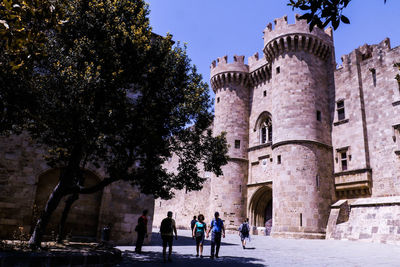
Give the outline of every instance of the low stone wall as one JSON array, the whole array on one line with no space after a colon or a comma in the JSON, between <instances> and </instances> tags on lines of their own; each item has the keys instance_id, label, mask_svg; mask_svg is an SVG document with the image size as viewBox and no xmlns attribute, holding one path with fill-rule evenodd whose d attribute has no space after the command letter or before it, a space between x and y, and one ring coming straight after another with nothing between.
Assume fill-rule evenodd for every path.
<instances>
[{"instance_id":1,"label":"low stone wall","mask_svg":"<svg viewBox=\"0 0 400 267\"><path fill-rule=\"evenodd\" d=\"M357 240L371 242L379 242L393 244L400 244L400 197L377 197L373 198L358 199L353 202L346 200L341 200L334 204L332 207L328 224L326 238L329 239L352 240Z\"/></svg>"}]
</instances>

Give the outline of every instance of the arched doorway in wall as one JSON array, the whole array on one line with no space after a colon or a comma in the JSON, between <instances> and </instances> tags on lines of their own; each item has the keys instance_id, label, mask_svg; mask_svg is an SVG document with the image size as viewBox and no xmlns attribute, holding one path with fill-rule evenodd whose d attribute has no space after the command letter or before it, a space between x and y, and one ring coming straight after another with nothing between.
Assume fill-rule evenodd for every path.
<instances>
[{"instance_id":1,"label":"arched doorway in wall","mask_svg":"<svg viewBox=\"0 0 400 267\"><path fill-rule=\"evenodd\" d=\"M80 195L78 200L76 200L72 206L67 219L65 227L65 233L70 233L72 237L76 237L95 240L97 236L97 232L102 195L102 190L93 194ZM42 212L52 191L58 182L60 171L59 169L52 169L40 175L38 181L35 199L35 204L39 212ZM57 235L58 227L65 204L66 197L64 197L57 208L53 213L50 221L46 229L45 235L50 236L53 230ZM97 184L100 180L95 174L89 171L85 171L85 187L91 186Z\"/></svg>"},{"instance_id":2,"label":"arched doorway in wall","mask_svg":"<svg viewBox=\"0 0 400 267\"><path fill-rule=\"evenodd\" d=\"M262 229L265 234L268 235L270 234L272 226L272 189L267 186L263 186L256 191L251 199L249 207L250 220L250 224L258 229Z\"/></svg>"}]
</instances>

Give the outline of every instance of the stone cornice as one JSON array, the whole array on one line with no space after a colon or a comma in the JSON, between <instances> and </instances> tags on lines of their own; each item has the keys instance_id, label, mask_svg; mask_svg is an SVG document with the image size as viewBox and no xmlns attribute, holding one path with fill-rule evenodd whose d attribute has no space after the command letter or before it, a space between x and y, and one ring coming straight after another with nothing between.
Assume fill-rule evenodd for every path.
<instances>
[{"instance_id":1,"label":"stone cornice","mask_svg":"<svg viewBox=\"0 0 400 267\"><path fill-rule=\"evenodd\" d=\"M274 149L278 147L283 145L294 144L311 144L323 147L329 150L332 150L332 146L328 145L324 143L312 140L286 140L288 141L283 141L273 144L272 145L272 149Z\"/></svg>"}]
</instances>

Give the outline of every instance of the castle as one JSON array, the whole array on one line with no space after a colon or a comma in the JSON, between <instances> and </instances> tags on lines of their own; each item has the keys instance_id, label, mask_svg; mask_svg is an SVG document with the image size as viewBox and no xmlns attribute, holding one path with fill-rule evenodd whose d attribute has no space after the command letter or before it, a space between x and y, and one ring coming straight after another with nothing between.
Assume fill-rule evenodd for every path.
<instances>
[{"instance_id":1,"label":"castle","mask_svg":"<svg viewBox=\"0 0 400 267\"><path fill-rule=\"evenodd\" d=\"M187 228L193 215L204 213L208 222L212 218L214 211L219 211L228 230L235 230L246 216L250 219L253 234L270 234L275 237L340 239L400 243L400 86L394 78L399 71L393 64L400 61L400 47L391 48L389 38L376 45L364 45L342 57L343 65L336 67L332 30L315 28L310 32L307 23L296 16L295 24L288 24L286 16L274 20L274 25L268 24L264 31L263 57L255 53L245 65L244 56L234 56L231 63L226 56L212 62L210 83L215 93L215 116L213 128L215 134L226 131L230 158L228 165L223 167L223 176L217 177L210 173L202 173L208 179L200 192L177 192L174 199L166 201L156 200L155 206L154 225L158 226L168 210L174 211L178 227ZM166 166L172 170L176 167L176 159L172 158Z\"/></svg>"}]
</instances>

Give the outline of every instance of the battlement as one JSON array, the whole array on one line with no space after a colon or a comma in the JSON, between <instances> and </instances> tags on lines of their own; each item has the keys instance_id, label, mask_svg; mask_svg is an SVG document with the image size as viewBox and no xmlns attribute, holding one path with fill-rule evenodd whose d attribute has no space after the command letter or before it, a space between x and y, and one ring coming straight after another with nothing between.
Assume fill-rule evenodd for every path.
<instances>
[{"instance_id":1,"label":"battlement","mask_svg":"<svg viewBox=\"0 0 400 267\"><path fill-rule=\"evenodd\" d=\"M370 59L375 60L373 59L380 60L383 55L382 51L383 52L391 50L390 39L386 38L383 40L378 44L368 45L370 44L365 44L357 48L350 53L345 55L341 55L342 65L337 66L337 69L347 68L353 64L357 62L362 62Z\"/></svg>"},{"instance_id":2,"label":"battlement","mask_svg":"<svg viewBox=\"0 0 400 267\"><path fill-rule=\"evenodd\" d=\"M260 58L259 59L259 54L258 52L253 55L253 56L249 57L248 62L251 81L253 85L256 85L264 81L269 79L271 76L270 67L264 55Z\"/></svg>"},{"instance_id":3,"label":"battlement","mask_svg":"<svg viewBox=\"0 0 400 267\"><path fill-rule=\"evenodd\" d=\"M224 57L219 57L216 62L215 59L210 66L211 70L211 80L210 82L214 90L214 91L224 85L228 82L234 82L238 83L243 84L247 83L249 70L249 66L244 63L245 56L241 55L241 56L234 55L233 58L234 62L228 63L228 56L225 55Z\"/></svg>"},{"instance_id":4,"label":"battlement","mask_svg":"<svg viewBox=\"0 0 400 267\"><path fill-rule=\"evenodd\" d=\"M217 74L225 72L246 72L246 74L249 70L249 66L244 63L244 59L246 57L242 55L240 56L234 55L233 57L233 61L232 63L228 63L228 56L226 55L222 57L220 57L216 60L213 61L210 67L211 69L211 77L212 77Z\"/></svg>"},{"instance_id":5,"label":"battlement","mask_svg":"<svg viewBox=\"0 0 400 267\"><path fill-rule=\"evenodd\" d=\"M295 14L295 24L288 24L287 17L278 18L274 20L274 27L270 22L264 30L264 52L268 61L272 61L277 56L284 52L297 50L301 49L313 53L324 60L328 58L331 53L333 45L333 38L332 29L330 28L323 30L316 27L310 32L309 30L309 26L305 20L299 20L300 15Z\"/></svg>"}]
</instances>

